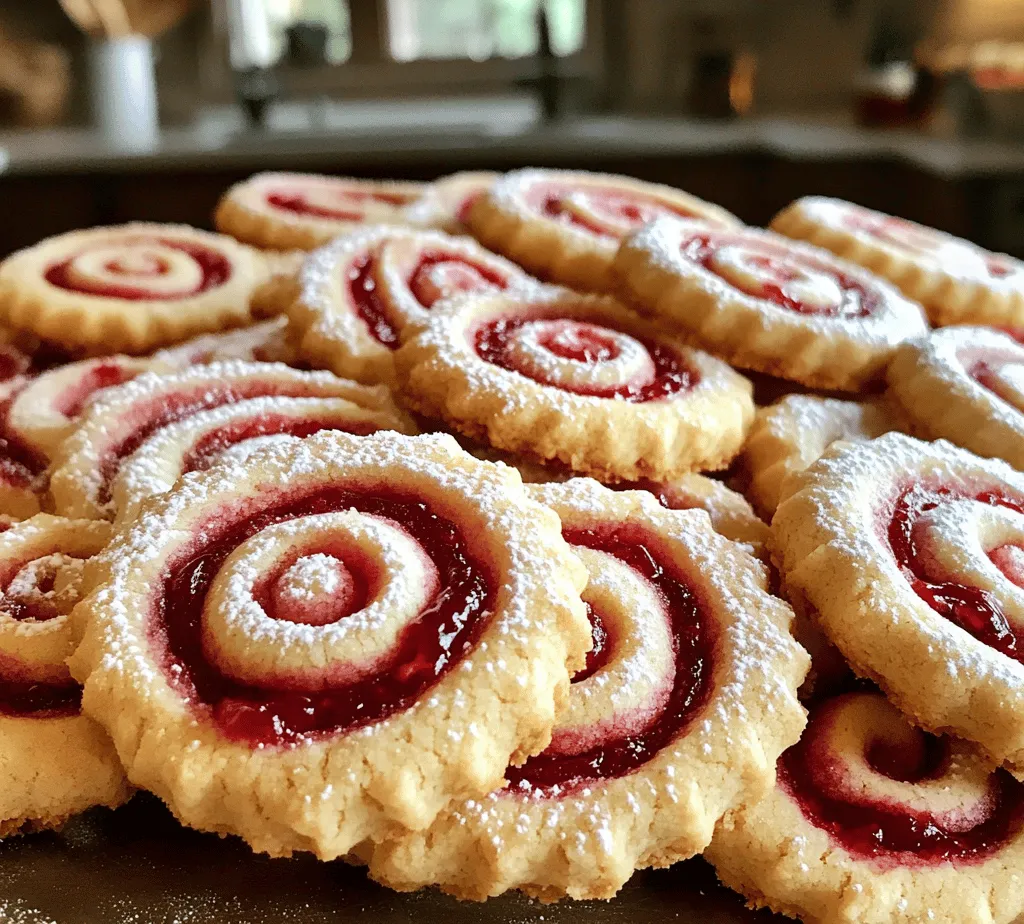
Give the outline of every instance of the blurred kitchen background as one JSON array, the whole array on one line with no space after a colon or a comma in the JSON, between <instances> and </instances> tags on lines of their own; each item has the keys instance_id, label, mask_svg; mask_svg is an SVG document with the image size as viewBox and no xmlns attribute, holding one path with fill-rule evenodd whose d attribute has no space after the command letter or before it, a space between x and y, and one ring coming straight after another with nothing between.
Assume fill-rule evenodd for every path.
<instances>
[{"instance_id":1,"label":"blurred kitchen background","mask_svg":"<svg viewBox=\"0 0 1024 924\"><path fill-rule=\"evenodd\" d=\"M0 255L53 233L84 225L139 219L206 224L222 188L255 170L280 169L427 179L456 170L541 165L606 170L666 182L721 203L749 222L762 223L796 195L833 194L931 224L1024 257L1024 0L0 0Z\"/></svg>"}]
</instances>

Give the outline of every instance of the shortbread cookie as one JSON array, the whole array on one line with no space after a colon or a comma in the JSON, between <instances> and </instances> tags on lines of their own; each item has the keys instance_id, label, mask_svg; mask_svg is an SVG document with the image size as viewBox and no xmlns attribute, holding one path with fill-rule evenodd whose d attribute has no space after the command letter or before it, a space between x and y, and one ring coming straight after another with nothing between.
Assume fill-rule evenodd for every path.
<instances>
[{"instance_id":1,"label":"shortbread cookie","mask_svg":"<svg viewBox=\"0 0 1024 924\"><path fill-rule=\"evenodd\" d=\"M930 439L945 438L982 456L1003 458L1019 469L1024 468L1024 347L1004 333L980 327L950 327L904 345L897 354L888 371L889 392L911 421L919 435Z\"/></svg>"},{"instance_id":2,"label":"shortbread cookie","mask_svg":"<svg viewBox=\"0 0 1024 924\"><path fill-rule=\"evenodd\" d=\"M906 431L907 423L896 405L884 398L861 402L822 398L810 395L790 395L757 413L743 449L740 465L749 485L749 494L759 512L770 519L779 504L787 495L786 485L790 475L805 470L836 440L869 440L891 431Z\"/></svg>"},{"instance_id":3,"label":"shortbread cookie","mask_svg":"<svg viewBox=\"0 0 1024 924\"><path fill-rule=\"evenodd\" d=\"M662 218L625 240L613 265L619 291L640 312L655 318L671 330L735 365L819 388L858 391L882 378L887 364L899 343L924 334L928 326L919 306L905 299L896 289L860 267L837 258L830 252L759 230L716 229Z\"/></svg>"},{"instance_id":4,"label":"shortbread cookie","mask_svg":"<svg viewBox=\"0 0 1024 924\"><path fill-rule=\"evenodd\" d=\"M9 257L0 264L0 320L71 351L90 353L142 353L193 335L249 322L252 294L272 276L269 264L256 252L225 236L212 234L185 226L138 223L73 232L53 237Z\"/></svg>"},{"instance_id":5,"label":"shortbread cookie","mask_svg":"<svg viewBox=\"0 0 1024 924\"><path fill-rule=\"evenodd\" d=\"M876 681L903 711L926 729L952 733L977 743L994 758L1024 777L1024 551L1024 476L1002 462L983 459L943 442L929 444L892 432L868 443L837 443L804 472L791 477L790 496L779 507L772 523L773 543L785 586L800 594L817 614L818 622L857 672Z\"/></svg>"},{"instance_id":6,"label":"shortbread cookie","mask_svg":"<svg viewBox=\"0 0 1024 924\"><path fill-rule=\"evenodd\" d=\"M276 395L248 399L197 412L158 429L121 463L109 489L117 524L133 521L148 498L169 491L181 475L191 471L202 470L229 456L240 462L267 443L301 439L325 430L338 430L357 435L364 435L381 430L393 430L411 435L418 432L410 418L389 403L364 405L343 397L295 397Z\"/></svg>"},{"instance_id":7,"label":"shortbread cookie","mask_svg":"<svg viewBox=\"0 0 1024 924\"><path fill-rule=\"evenodd\" d=\"M56 511L65 516L112 519L117 512L111 488L125 460L159 430L204 411L227 406L249 399L267 396L283 396L301 398L340 398L366 409L401 417L386 388L365 386L322 372L303 372L278 364L227 362L192 367L174 375L151 373L108 391L92 403L73 433L63 442L55 456L50 477L50 491ZM239 438L246 439L244 425ZM287 431L289 423L281 422Z\"/></svg>"},{"instance_id":8,"label":"shortbread cookie","mask_svg":"<svg viewBox=\"0 0 1024 924\"><path fill-rule=\"evenodd\" d=\"M725 538L748 545L757 557L767 560L769 528L757 515L745 497L716 479L694 473L688 473L666 482L639 481L635 482L614 482L605 486L615 490L643 490L653 494L661 505L671 510L703 509L709 514L713 528ZM511 465L518 470L524 482L539 484L562 483L574 477L572 471L564 467L543 464L467 441L466 449L475 456L487 461Z\"/></svg>"},{"instance_id":9,"label":"shortbread cookie","mask_svg":"<svg viewBox=\"0 0 1024 924\"><path fill-rule=\"evenodd\" d=\"M177 368L226 360L239 360L269 362L290 362L295 352L288 333L288 318L282 315L247 327L196 337L177 345L156 352L152 358Z\"/></svg>"},{"instance_id":10,"label":"shortbread cookie","mask_svg":"<svg viewBox=\"0 0 1024 924\"><path fill-rule=\"evenodd\" d=\"M754 412L749 383L723 363L654 329L609 298L560 291L523 295L478 295L450 301L433 312L425 328L395 355L402 394L411 406L428 416L443 419L465 435L505 450L559 463L603 480L667 480L694 469L724 469L739 449Z\"/></svg>"},{"instance_id":11,"label":"shortbread cookie","mask_svg":"<svg viewBox=\"0 0 1024 924\"><path fill-rule=\"evenodd\" d=\"M49 370L34 378L14 395L7 407L7 428L32 450L46 459L52 459L63 441L74 429L81 414L93 397L105 389L123 384L148 371L171 371L172 366L157 359L116 355L108 357L83 360Z\"/></svg>"},{"instance_id":12,"label":"shortbread cookie","mask_svg":"<svg viewBox=\"0 0 1024 924\"><path fill-rule=\"evenodd\" d=\"M465 171L443 177L430 184L423 198L411 206L409 212L416 224L436 227L453 234L468 234L468 215L476 200L488 192L501 174L489 171Z\"/></svg>"},{"instance_id":13,"label":"shortbread cookie","mask_svg":"<svg viewBox=\"0 0 1024 924\"><path fill-rule=\"evenodd\" d=\"M64 660L74 648L69 613L79 599L84 561L99 552L108 542L110 527L105 522L65 520L40 513L29 520L9 526L0 535L0 781L0 836L60 826L68 817L95 806L116 806L130 794L119 762L105 731L80 713L81 689L71 677Z\"/></svg>"},{"instance_id":14,"label":"shortbread cookie","mask_svg":"<svg viewBox=\"0 0 1024 924\"><path fill-rule=\"evenodd\" d=\"M184 823L201 830L239 834L256 850L279 856L302 850L330 860L397 829L424 829L452 800L478 797L500 785L504 769L547 747L557 710L567 699L570 674L584 666L591 639L581 592L587 572L561 537L557 515L531 500L515 471L476 461L447 436L324 433L185 476L173 492L153 500L131 530L119 533L99 561L91 593L75 612L85 636L71 661L72 671L84 684L83 709L109 729L131 780L161 797Z\"/></svg>"},{"instance_id":15,"label":"shortbread cookie","mask_svg":"<svg viewBox=\"0 0 1024 924\"><path fill-rule=\"evenodd\" d=\"M667 511L644 492L611 492L588 478L534 488L532 495L560 514L564 536L587 566L591 578L584 593L595 641L584 670L574 676L568 703L546 751L507 772L508 787L449 809L426 831L399 835L368 848L370 875L403 891L434 883L461 898L482 899L516 887L544 900L612 897L638 867L665 866L701 851L710 841L715 824L726 810L756 799L771 788L775 761L799 737L805 718L795 693L807 669L807 657L788 633L792 610L765 590L766 569L738 546L714 534L705 513Z\"/></svg>"},{"instance_id":16,"label":"shortbread cookie","mask_svg":"<svg viewBox=\"0 0 1024 924\"><path fill-rule=\"evenodd\" d=\"M611 286L610 270L620 239L662 214L728 227L741 225L739 220L721 208L674 188L612 175L569 171L526 169L505 174L471 208L466 218L473 235L488 247L512 259L542 279L590 291L607 291Z\"/></svg>"},{"instance_id":17,"label":"shortbread cookie","mask_svg":"<svg viewBox=\"0 0 1024 924\"><path fill-rule=\"evenodd\" d=\"M9 424L8 417L12 405L17 403L19 393L31 383L31 379L20 377L0 384L0 517L22 520L32 516L42 510L41 499L46 489L49 457L26 442L18 431Z\"/></svg>"},{"instance_id":18,"label":"shortbread cookie","mask_svg":"<svg viewBox=\"0 0 1024 924\"><path fill-rule=\"evenodd\" d=\"M215 222L218 229L245 243L272 250L312 250L357 226L369 223L407 226L416 219L408 211L424 194L426 187L421 183L364 180L313 174L285 173L261 173L231 187L223 196L217 208Z\"/></svg>"},{"instance_id":19,"label":"shortbread cookie","mask_svg":"<svg viewBox=\"0 0 1024 924\"><path fill-rule=\"evenodd\" d=\"M425 322L434 303L455 293L526 287L531 280L519 267L487 251L471 240L457 238L438 232L377 226L351 232L312 254L299 275L299 294L289 310L293 337L301 355L308 363L365 382L392 382L394 378L393 353L404 339L409 324Z\"/></svg>"},{"instance_id":20,"label":"shortbread cookie","mask_svg":"<svg viewBox=\"0 0 1024 924\"><path fill-rule=\"evenodd\" d=\"M973 323L1002 326L1024 325L1024 263L1006 255L989 252L967 241L924 226L843 201L816 196L799 199L773 218L771 228L790 237L809 241L870 269L897 285L906 296L922 304L935 325Z\"/></svg>"},{"instance_id":21,"label":"shortbread cookie","mask_svg":"<svg viewBox=\"0 0 1024 924\"><path fill-rule=\"evenodd\" d=\"M862 689L820 699L812 705L805 736L779 760L777 785L769 796L725 816L706 855L724 883L744 894L755 907L768 907L808 922L862 924L920 924L931 921L953 924L1011 924L1024 910L1024 786L1002 770L993 770L974 747L954 739L933 737L915 728L877 691Z\"/></svg>"}]
</instances>

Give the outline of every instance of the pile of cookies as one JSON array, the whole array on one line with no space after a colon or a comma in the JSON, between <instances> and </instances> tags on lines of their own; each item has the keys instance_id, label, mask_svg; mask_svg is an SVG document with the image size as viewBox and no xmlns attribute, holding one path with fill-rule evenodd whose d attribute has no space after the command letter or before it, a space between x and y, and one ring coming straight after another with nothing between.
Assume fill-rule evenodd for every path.
<instances>
[{"instance_id":1,"label":"pile of cookies","mask_svg":"<svg viewBox=\"0 0 1024 924\"><path fill-rule=\"evenodd\" d=\"M0 441L0 834L53 827L88 807L120 805L137 787L157 794L186 826L244 838L256 851L362 862L374 879L402 891L431 886L477 901L517 888L543 900L612 897L636 870L704 854L748 901L811 921L1011 922L1024 906L1024 474L1024 303L1024 264L941 233L834 199L800 199L761 231L682 191L614 176L528 169L505 174L461 174L429 184L380 183L298 174L261 174L226 191L215 217L220 234L149 223L72 232L11 256L0 265L0 322L5 324Z\"/></svg>"}]
</instances>

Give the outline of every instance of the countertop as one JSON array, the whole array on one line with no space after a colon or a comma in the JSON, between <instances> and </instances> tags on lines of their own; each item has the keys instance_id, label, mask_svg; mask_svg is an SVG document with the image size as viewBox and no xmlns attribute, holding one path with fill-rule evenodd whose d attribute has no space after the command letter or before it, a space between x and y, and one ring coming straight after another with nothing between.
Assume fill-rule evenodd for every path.
<instances>
[{"instance_id":1,"label":"countertop","mask_svg":"<svg viewBox=\"0 0 1024 924\"><path fill-rule=\"evenodd\" d=\"M285 104L274 108L267 129L248 128L235 106L205 110L193 125L165 129L155 141L130 147L83 128L0 132L0 174L20 176L85 173L177 171L195 169L251 170L283 163L314 168L338 162L347 168L442 159L455 170L466 164L571 161L582 166L599 166L602 159L629 157L693 157L729 154L765 154L795 161L850 159L903 161L942 178L1024 175L1024 143L935 137L912 131L867 130L832 119L765 117L718 121L663 117L596 116L574 117L548 124L539 121L532 98L506 98L357 103Z\"/></svg>"}]
</instances>

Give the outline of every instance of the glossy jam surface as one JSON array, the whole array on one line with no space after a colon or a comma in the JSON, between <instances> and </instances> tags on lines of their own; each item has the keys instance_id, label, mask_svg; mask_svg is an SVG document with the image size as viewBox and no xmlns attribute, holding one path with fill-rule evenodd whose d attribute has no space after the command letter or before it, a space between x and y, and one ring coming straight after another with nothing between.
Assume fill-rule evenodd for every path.
<instances>
[{"instance_id":1,"label":"glossy jam surface","mask_svg":"<svg viewBox=\"0 0 1024 924\"><path fill-rule=\"evenodd\" d=\"M135 243L143 246L149 244L181 251L191 257L199 266L202 272L202 281L194 290L169 297L155 294L145 286L144 274L140 274L137 269L127 274L116 262L107 263L106 270L113 275L125 274L125 281L123 285L100 284L84 286L76 282L69 273L73 260L68 260L50 267L45 274L46 281L56 287L77 293L127 301L160 300L176 300L197 295L220 286L230 279L232 271L231 263L226 256L218 251L196 243L167 239L155 239L151 241L142 240ZM157 261L148 274L156 277L164 274L168 268ZM130 248L133 242L125 241L126 248Z\"/></svg>"},{"instance_id":2,"label":"glossy jam surface","mask_svg":"<svg viewBox=\"0 0 1024 924\"><path fill-rule=\"evenodd\" d=\"M932 489L916 486L904 491L897 499L886 532L888 542L897 563L914 592L935 611L966 631L975 638L1011 658L1024 663L1024 641L1020 638L998 602L985 590L961 584L954 579L938 583L926 574L914 537L915 526L921 515L942 504L970 496L945 488ZM1024 502L984 491L973 498L979 502L1024 513Z\"/></svg>"},{"instance_id":3,"label":"glossy jam surface","mask_svg":"<svg viewBox=\"0 0 1024 924\"><path fill-rule=\"evenodd\" d=\"M75 382L56 396L53 402L54 410L66 417L73 418L79 415L87 402L98 390L123 384L131 379L137 374L137 370L130 370L115 361L99 362L91 368Z\"/></svg>"},{"instance_id":4,"label":"glossy jam surface","mask_svg":"<svg viewBox=\"0 0 1024 924\"><path fill-rule=\"evenodd\" d=\"M110 500L110 485L123 460L130 455L150 436L160 429L185 418L201 410L216 408L249 398L274 395L303 396L317 396L317 387L314 383L262 380L257 378L250 381L226 382L219 384L210 384L189 390L159 396L146 403L131 408L123 425L120 436L107 446L99 462L100 486L98 497L101 504Z\"/></svg>"},{"instance_id":5,"label":"glossy jam surface","mask_svg":"<svg viewBox=\"0 0 1024 924\"><path fill-rule=\"evenodd\" d=\"M1002 769L992 772L987 815L980 823L964 829L963 822L951 825L933 814L898 804L836 796L837 786L829 782L839 770L829 765L821 766L821 753L816 746L822 735L828 737L834 711L842 702L844 693L809 704L809 723L800 742L783 754L778 763L778 784L799 806L804 816L855 857L879 861L885 865L924 865L948 862L970 863L982 861L1024 828L1024 786ZM950 749L948 740L914 729L912 745L890 743L880 735L869 742L864 757L874 771L897 782L914 783L940 779L949 765Z\"/></svg>"},{"instance_id":6,"label":"glossy jam surface","mask_svg":"<svg viewBox=\"0 0 1024 924\"><path fill-rule=\"evenodd\" d=\"M302 216L338 221L362 222L366 217L365 206L376 203L399 208L410 203L414 197L406 194L344 188L340 186L334 189L316 189L318 202L311 199L308 193L297 189L271 192L266 197L267 203L274 208ZM336 205L328 204L331 199L336 200Z\"/></svg>"},{"instance_id":7,"label":"glossy jam surface","mask_svg":"<svg viewBox=\"0 0 1024 924\"><path fill-rule=\"evenodd\" d=\"M699 217L696 213L652 195L646 195L637 192L587 184L578 186L551 183L534 185L527 194L527 202L535 210L546 217L582 228L598 236L616 238L620 234L608 225L638 227L662 215L690 218ZM573 197L578 199L578 204L572 202Z\"/></svg>"},{"instance_id":8,"label":"glossy jam surface","mask_svg":"<svg viewBox=\"0 0 1024 924\"><path fill-rule=\"evenodd\" d=\"M606 625L606 620L590 603L586 603L587 615L591 627L592 647L587 655L585 667L573 675L571 683L578 683L588 679L604 667L610 660L614 645L614 639L609 637L609 632Z\"/></svg>"},{"instance_id":9,"label":"glossy jam surface","mask_svg":"<svg viewBox=\"0 0 1024 924\"><path fill-rule=\"evenodd\" d=\"M387 491L381 493L321 488L313 493L292 493L257 499L254 506L219 515L168 567L165 581L154 597L149 636L162 661L167 679L200 715L210 718L224 736L253 745L283 745L301 738L323 736L368 726L407 708L459 662L477 643L493 605L494 580L488 569L474 558L457 526L434 512L424 500ZM401 525L437 567L441 585L419 617L401 631L389 663L375 675L348 685L313 694L248 686L226 678L204 656L202 640L202 610L212 580L230 553L247 539L271 525L303 516L352 509L391 520ZM317 551L305 547L304 556Z\"/></svg>"},{"instance_id":10,"label":"glossy jam surface","mask_svg":"<svg viewBox=\"0 0 1024 924\"><path fill-rule=\"evenodd\" d=\"M82 693L82 686L70 681L63 684L52 684L5 679L0 669L0 715L13 716L29 716L35 718L52 718L74 716L80 712Z\"/></svg>"},{"instance_id":11,"label":"glossy jam surface","mask_svg":"<svg viewBox=\"0 0 1024 924\"><path fill-rule=\"evenodd\" d=\"M304 438L325 430L338 430L364 436L377 429L365 421L347 420L337 414L303 418L285 414L264 413L257 417L231 422L205 433L191 448L184 458L182 473L207 469L225 449L245 441L271 435L287 435Z\"/></svg>"},{"instance_id":12,"label":"glossy jam surface","mask_svg":"<svg viewBox=\"0 0 1024 924\"><path fill-rule=\"evenodd\" d=\"M390 319L387 305L378 288L376 276L376 257L372 254L365 254L352 262L347 274L350 301L376 341L390 349L396 349L398 345L398 333Z\"/></svg>"},{"instance_id":13,"label":"glossy jam surface","mask_svg":"<svg viewBox=\"0 0 1024 924\"><path fill-rule=\"evenodd\" d=\"M563 536L570 544L598 550L614 556L638 572L654 586L670 617L676 664L674 682L665 708L639 733L620 738L613 738L590 750L579 754L544 753L528 759L522 767L509 767L505 775L513 788L524 785L552 794L566 795L584 786L590 781L613 779L637 770L685 732L707 703L712 691L716 638L715 628L697 597L685 581L659 559L656 539L647 536L642 528L617 526L595 530L566 529Z\"/></svg>"},{"instance_id":14,"label":"glossy jam surface","mask_svg":"<svg viewBox=\"0 0 1024 924\"><path fill-rule=\"evenodd\" d=\"M727 235L693 234L683 239L680 252L688 260L724 279L716 263L716 254L725 246L749 249L746 264L748 270L757 275L757 285L740 285L734 277L724 280L731 286L748 295L769 301L781 308L801 314L848 318L869 317L880 305L879 295L851 277L822 262L790 250L760 242L751 247L740 238L732 238ZM838 303L813 304L794 297L789 290L790 284L808 279L809 273L824 277L838 287L842 297Z\"/></svg>"},{"instance_id":15,"label":"glossy jam surface","mask_svg":"<svg viewBox=\"0 0 1024 924\"><path fill-rule=\"evenodd\" d=\"M638 382L606 387L571 388L558 382L535 378L539 383L596 397L619 398L635 403L660 400L695 387L699 381L698 373L687 365L684 359L675 348L666 344L640 340L652 360L654 371L653 377ZM505 369L523 374L511 349L512 342L524 326L536 320L558 319L542 313L493 319L483 324L476 330L474 337L476 352L485 361ZM581 333L570 346L563 340L544 339L541 343L557 357L584 362L598 362L614 360L618 355L615 337L601 335L602 324L567 318Z\"/></svg>"}]
</instances>

